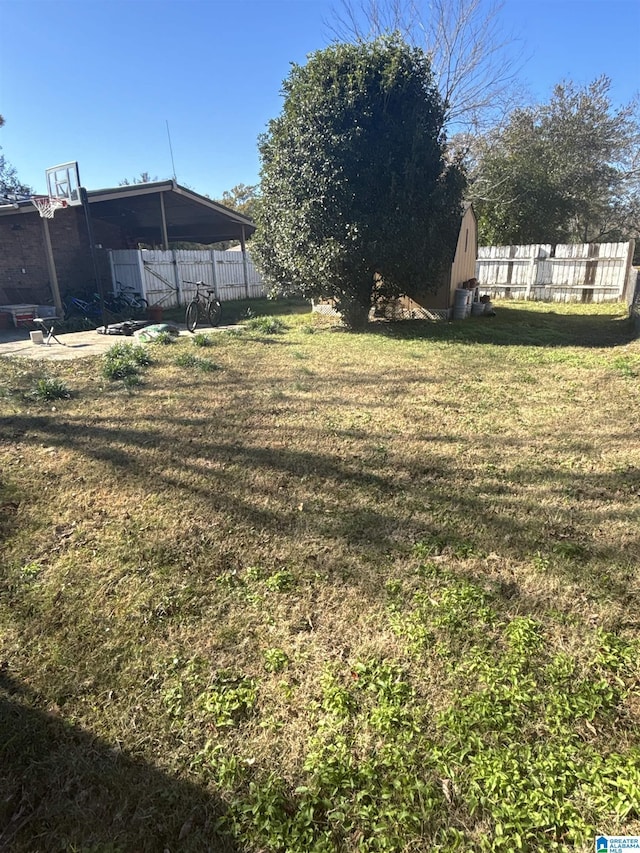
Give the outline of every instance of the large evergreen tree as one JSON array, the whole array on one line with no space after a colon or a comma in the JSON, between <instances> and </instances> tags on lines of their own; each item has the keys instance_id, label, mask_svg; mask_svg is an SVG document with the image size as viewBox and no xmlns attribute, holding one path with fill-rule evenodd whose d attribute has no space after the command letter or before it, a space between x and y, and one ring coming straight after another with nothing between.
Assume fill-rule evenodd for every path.
<instances>
[{"instance_id":1,"label":"large evergreen tree","mask_svg":"<svg viewBox=\"0 0 640 853\"><path fill-rule=\"evenodd\" d=\"M463 177L456 165L445 163L442 128L443 104L433 84L428 58L420 49L409 47L398 38L381 38L369 43L338 44L311 55L305 67L294 65L284 85L284 106L281 115L271 122L259 145L262 161L261 195L256 214L258 229L251 245L261 267L279 292L297 293L307 297L332 297L347 326L358 328L366 324L369 311L377 296L418 295L437 288L453 257L460 219Z\"/></svg>"}]
</instances>

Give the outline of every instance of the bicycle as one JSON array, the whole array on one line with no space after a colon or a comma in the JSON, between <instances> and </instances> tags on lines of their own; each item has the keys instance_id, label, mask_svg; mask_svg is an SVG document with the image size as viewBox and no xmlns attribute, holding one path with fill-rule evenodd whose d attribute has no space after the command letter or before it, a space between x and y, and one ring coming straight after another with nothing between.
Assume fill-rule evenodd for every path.
<instances>
[{"instance_id":1,"label":"bicycle","mask_svg":"<svg viewBox=\"0 0 640 853\"><path fill-rule=\"evenodd\" d=\"M119 282L116 282L117 290L114 301L119 307L120 311L124 313L128 312L138 312L143 313L147 311L149 304L147 300L136 292L134 288L126 286Z\"/></svg>"},{"instance_id":2,"label":"bicycle","mask_svg":"<svg viewBox=\"0 0 640 853\"><path fill-rule=\"evenodd\" d=\"M100 303L98 299L86 300L76 297L70 296L63 302L64 314L63 318L65 323L71 323L75 324L82 323L85 329L94 328L102 322L102 312Z\"/></svg>"},{"instance_id":3,"label":"bicycle","mask_svg":"<svg viewBox=\"0 0 640 853\"><path fill-rule=\"evenodd\" d=\"M215 290L208 287L204 281L186 281L185 279L182 283L187 284L195 285L196 289L195 295L186 307L185 316L185 324L190 333L194 331L201 317L207 318L209 322L213 327L219 324L222 312L221 305L215 295ZM201 289L206 289L206 294L201 293Z\"/></svg>"}]
</instances>

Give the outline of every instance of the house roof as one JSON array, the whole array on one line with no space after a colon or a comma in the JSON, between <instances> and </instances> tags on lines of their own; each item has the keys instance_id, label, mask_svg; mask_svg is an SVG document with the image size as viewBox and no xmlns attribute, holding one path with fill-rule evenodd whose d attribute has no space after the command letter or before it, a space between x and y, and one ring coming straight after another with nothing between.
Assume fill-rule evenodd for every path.
<instances>
[{"instance_id":1,"label":"house roof","mask_svg":"<svg viewBox=\"0 0 640 853\"><path fill-rule=\"evenodd\" d=\"M250 219L208 198L181 186L172 180L86 191L92 217L121 227L125 233L138 242L161 243L163 232L163 208L168 240L172 242L184 241L208 244L226 240L246 238L255 231L255 226ZM12 205L0 206L0 215L36 214L35 208L27 198Z\"/></svg>"}]
</instances>

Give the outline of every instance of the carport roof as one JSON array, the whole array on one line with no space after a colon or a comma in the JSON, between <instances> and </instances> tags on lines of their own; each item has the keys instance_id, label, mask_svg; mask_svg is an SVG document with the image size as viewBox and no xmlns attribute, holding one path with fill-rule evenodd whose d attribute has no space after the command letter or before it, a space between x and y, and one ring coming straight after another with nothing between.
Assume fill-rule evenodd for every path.
<instances>
[{"instance_id":1,"label":"carport roof","mask_svg":"<svg viewBox=\"0 0 640 853\"><path fill-rule=\"evenodd\" d=\"M208 244L229 240L242 240L255 232L255 225L250 219L208 198L181 186L172 180L86 191L92 218L118 226L133 241L155 245L181 241ZM14 203L0 206L0 215L31 214L37 215L35 208L28 199L22 199Z\"/></svg>"},{"instance_id":2,"label":"carport roof","mask_svg":"<svg viewBox=\"0 0 640 853\"><path fill-rule=\"evenodd\" d=\"M166 235L169 242L186 241L208 244L226 240L247 238L255 231L255 226L251 220L230 209L169 180L104 189L92 190L87 193L93 217L120 226L139 242L163 243L163 208L166 224Z\"/></svg>"}]
</instances>

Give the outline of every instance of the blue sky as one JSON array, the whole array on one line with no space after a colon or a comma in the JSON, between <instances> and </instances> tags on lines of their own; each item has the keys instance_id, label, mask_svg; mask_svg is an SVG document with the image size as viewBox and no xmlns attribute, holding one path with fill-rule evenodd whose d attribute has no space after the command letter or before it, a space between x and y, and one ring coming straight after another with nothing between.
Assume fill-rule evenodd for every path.
<instances>
[{"instance_id":1,"label":"blue sky","mask_svg":"<svg viewBox=\"0 0 640 853\"><path fill-rule=\"evenodd\" d=\"M0 112L7 122L0 132L0 146L22 181L43 193L45 167L77 159L83 184L89 189L113 186L144 171L161 179L173 174L166 126L169 125L178 182L216 198L236 184L258 182L257 138L281 109L280 89L291 62L304 63L307 54L326 45L333 38L327 23L340 0L77 0L0 0ZM554 84L567 77L583 85L602 73L612 77L614 100L624 103L640 90L637 54L640 25L640 0L506 0L501 16L504 32L514 36L513 50L524 55L520 79L533 99L546 100Z\"/></svg>"}]
</instances>

